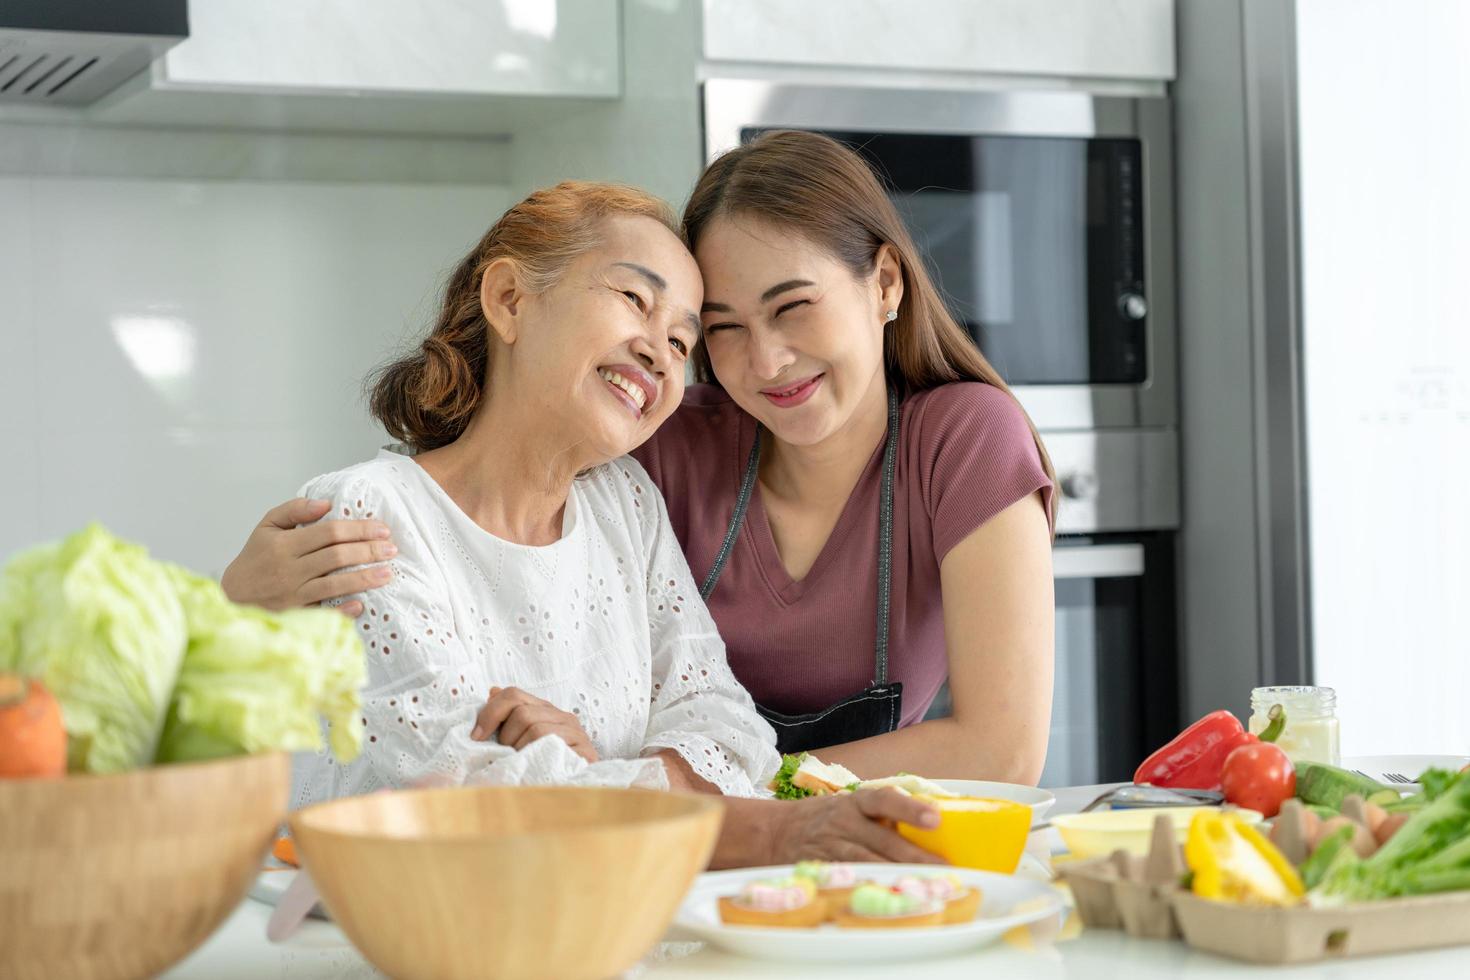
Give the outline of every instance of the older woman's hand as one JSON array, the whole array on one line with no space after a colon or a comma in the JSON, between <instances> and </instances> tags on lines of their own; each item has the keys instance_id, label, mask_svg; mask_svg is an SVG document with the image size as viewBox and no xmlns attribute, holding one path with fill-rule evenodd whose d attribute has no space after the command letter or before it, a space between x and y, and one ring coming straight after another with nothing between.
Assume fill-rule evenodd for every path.
<instances>
[{"instance_id":1,"label":"older woman's hand","mask_svg":"<svg viewBox=\"0 0 1470 980\"><path fill-rule=\"evenodd\" d=\"M297 498L270 510L251 534L239 555L227 567L220 582L228 598L274 610L289 609L370 590L386 583L392 574L386 566L372 564L392 558L397 553L385 524L370 520L320 520L332 506L330 502ZM353 600L338 607L350 617L362 614L362 602ZM334 575L341 569L359 565L374 566Z\"/></svg>"},{"instance_id":2,"label":"older woman's hand","mask_svg":"<svg viewBox=\"0 0 1470 980\"><path fill-rule=\"evenodd\" d=\"M771 829L772 863L783 864L805 859L856 862L867 861L944 864L943 859L902 838L892 827L897 821L925 828L938 826L939 814L933 806L889 788L882 788L776 804L781 808L773 817L775 824Z\"/></svg>"},{"instance_id":3,"label":"older woman's hand","mask_svg":"<svg viewBox=\"0 0 1470 980\"><path fill-rule=\"evenodd\" d=\"M471 738L482 742L494 736L501 744L518 750L547 735L554 734L560 736L574 752L589 762L597 762L599 757L588 735L577 717L516 687L492 687L486 704L478 714Z\"/></svg>"}]
</instances>

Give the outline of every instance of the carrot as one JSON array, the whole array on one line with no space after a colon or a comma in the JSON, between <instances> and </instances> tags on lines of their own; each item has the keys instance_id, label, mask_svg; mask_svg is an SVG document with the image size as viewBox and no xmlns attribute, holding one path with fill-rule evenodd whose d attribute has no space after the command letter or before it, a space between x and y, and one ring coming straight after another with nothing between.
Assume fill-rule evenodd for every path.
<instances>
[{"instance_id":1,"label":"carrot","mask_svg":"<svg viewBox=\"0 0 1470 980\"><path fill-rule=\"evenodd\" d=\"M280 861L293 867L299 867L299 863L292 838L288 836L280 836L272 847L272 854Z\"/></svg>"},{"instance_id":2,"label":"carrot","mask_svg":"<svg viewBox=\"0 0 1470 980\"><path fill-rule=\"evenodd\" d=\"M40 682L9 674L0 674L0 778L33 777L55 778L65 775L66 765L67 738L59 703Z\"/></svg>"}]
</instances>

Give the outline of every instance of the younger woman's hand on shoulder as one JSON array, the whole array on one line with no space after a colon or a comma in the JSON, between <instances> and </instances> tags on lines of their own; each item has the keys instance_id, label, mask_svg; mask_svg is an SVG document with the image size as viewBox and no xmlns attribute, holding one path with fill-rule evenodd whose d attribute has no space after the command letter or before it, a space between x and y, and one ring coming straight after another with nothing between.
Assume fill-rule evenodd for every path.
<instances>
[{"instance_id":1,"label":"younger woman's hand on shoulder","mask_svg":"<svg viewBox=\"0 0 1470 980\"><path fill-rule=\"evenodd\" d=\"M320 520L332 506L330 501L296 498L280 505L268 512L222 575L221 585L231 600L277 610L313 605L328 600L371 590L386 583L392 574L383 564L335 575L340 569L381 562L393 557L397 550L384 523L371 520ZM339 607L343 613L354 617L363 613L362 603L354 600Z\"/></svg>"}]
</instances>

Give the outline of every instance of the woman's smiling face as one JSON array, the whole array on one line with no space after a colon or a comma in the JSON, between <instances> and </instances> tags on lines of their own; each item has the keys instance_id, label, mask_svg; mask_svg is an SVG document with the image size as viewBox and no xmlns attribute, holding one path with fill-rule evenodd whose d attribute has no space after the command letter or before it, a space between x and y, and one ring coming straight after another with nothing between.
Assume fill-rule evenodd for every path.
<instances>
[{"instance_id":1,"label":"woman's smiling face","mask_svg":"<svg viewBox=\"0 0 1470 980\"><path fill-rule=\"evenodd\" d=\"M891 286L885 294L885 261L882 253L872 275L859 279L830 253L798 236L760 221L722 215L712 220L697 242L696 257L706 285L701 316L708 353L715 375L733 399L781 440L796 445L815 445L848 424L860 407L884 396L883 339L886 308L898 304Z\"/></svg>"},{"instance_id":2,"label":"woman's smiling face","mask_svg":"<svg viewBox=\"0 0 1470 980\"><path fill-rule=\"evenodd\" d=\"M482 284L482 304L504 340L506 325L511 327L508 388L535 406L537 419L563 432L567 445L589 461L604 461L625 454L646 440L680 403L685 389L685 364L698 338L698 313L703 289L696 264L677 237L656 221L645 217L619 216L606 219L602 243L572 261L553 286L535 295L514 292L514 279L492 265Z\"/></svg>"}]
</instances>

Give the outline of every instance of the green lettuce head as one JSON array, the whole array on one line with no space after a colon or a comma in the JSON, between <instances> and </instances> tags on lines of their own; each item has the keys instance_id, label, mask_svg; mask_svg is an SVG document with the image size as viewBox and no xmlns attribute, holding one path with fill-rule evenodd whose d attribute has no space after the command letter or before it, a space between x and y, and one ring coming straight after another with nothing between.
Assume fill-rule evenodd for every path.
<instances>
[{"instance_id":1,"label":"green lettuce head","mask_svg":"<svg viewBox=\"0 0 1470 980\"><path fill-rule=\"evenodd\" d=\"M73 771L112 773L147 765L153 760L187 642L184 613L165 566L151 560L144 548L118 539L95 523L61 541L32 548L11 559L0 576L0 669L39 678L61 703L68 736L68 767Z\"/></svg>"},{"instance_id":2,"label":"green lettuce head","mask_svg":"<svg viewBox=\"0 0 1470 980\"><path fill-rule=\"evenodd\" d=\"M332 752L340 762L355 759L361 744L359 691L366 677L361 644L349 619L334 610L304 609L276 613L232 603L215 582L170 565L168 572L186 615L189 639L157 761L166 763L272 750L310 750L322 747L320 717L327 718Z\"/></svg>"}]
</instances>

